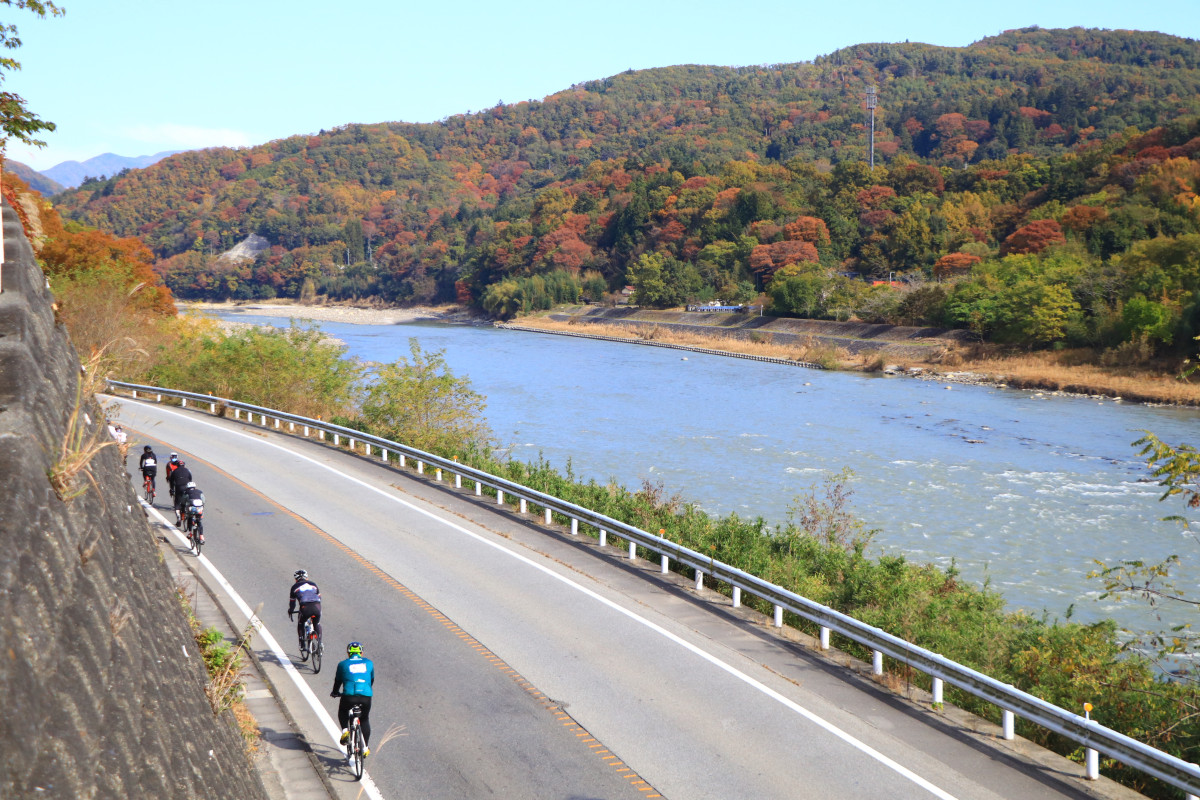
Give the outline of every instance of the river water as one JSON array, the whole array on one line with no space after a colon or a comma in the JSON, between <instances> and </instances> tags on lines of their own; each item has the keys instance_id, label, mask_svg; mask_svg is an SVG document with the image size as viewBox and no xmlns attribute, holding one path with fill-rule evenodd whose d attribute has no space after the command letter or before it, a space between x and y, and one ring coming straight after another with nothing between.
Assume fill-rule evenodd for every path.
<instances>
[{"instance_id":1,"label":"river water","mask_svg":"<svg viewBox=\"0 0 1200 800\"><path fill-rule=\"evenodd\" d=\"M487 417L499 443L519 460L543 457L560 468L570 460L577 476L638 488L647 479L711 512L784 521L797 496L845 468L852 470L853 512L878 532L871 551L903 554L914 562L958 567L966 580L988 584L1005 596L1009 606L1062 619L1072 605L1075 620L1088 621L1111 617L1130 630L1161 629L1165 623L1190 621L1194 613L1170 609L1161 623L1141 603L1098 601L1100 582L1086 577L1097 561L1158 560L1176 552L1185 558L1175 577L1195 595L1199 547L1161 517L1184 511L1177 499L1159 503L1161 491L1130 444L1148 429L1172 444L1200 441L1200 412L1009 389L946 384L909 378L822 371L652 347L481 327L424 323L378 326L320 323L322 330L348 344L350 356L385 363L407 355L410 336L426 351L443 350L448 366L487 398ZM286 319L221 313L224 318L288 326Z\"/></svg>"}]
</instances>

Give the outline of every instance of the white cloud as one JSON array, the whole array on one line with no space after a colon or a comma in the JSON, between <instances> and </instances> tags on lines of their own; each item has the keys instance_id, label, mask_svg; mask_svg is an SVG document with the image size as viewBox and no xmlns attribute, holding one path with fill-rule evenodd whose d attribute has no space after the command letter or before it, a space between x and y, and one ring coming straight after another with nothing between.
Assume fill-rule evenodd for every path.
<instances>
[{"instance_id":1,"label":"white cloud","mask_svg":"<svg viewBox=\"0 0 1200 800\"><path fill-rule=\"evenodd\" d=\"M121 131L127 139L150 145L155 151L172 150L186 150L220 146L233 147L249 146L252 142L250 137L246 132L227 128L208 128L167 123L152 125L137 125Z\"/></svg>"}]
</instances>

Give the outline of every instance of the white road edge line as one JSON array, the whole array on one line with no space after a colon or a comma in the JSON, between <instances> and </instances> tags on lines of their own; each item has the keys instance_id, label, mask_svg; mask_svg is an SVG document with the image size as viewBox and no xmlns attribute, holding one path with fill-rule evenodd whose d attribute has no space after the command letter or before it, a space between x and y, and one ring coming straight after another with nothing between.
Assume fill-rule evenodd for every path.
<instances>
[{"instance_id":1,"label":"white road edge line","mask_svg":"<svg viewBox=\"0 0 1200 800\"><path fill-rule=\"evenodd\" d=\"M219 425L152 403L113 396L119 402L129 402L158 410L191 422L242 437L257 444L269 446L311 463L477 540L509 555L537 569L669 639L778 702L868 756L943 800L959 800L954 796L843 730L743 672L671 632L543 565L502 545L372 485L338 471L329 465L270 441ZM232 594L232 589L212 566L208 567ZM301 683L297 674L294 678L307 692L307 686ZM291 672L295 672L289 661L287 665ZM245 604L238 598L240 606Z\"/></svg>"},{"instance_id":2,"label":"white road edge line","mask_svg":"<svg viewBox=\"0 0 1200 800\"><path fill-rule=\"evenodd\" d=\"M243 614L259 633L321 721L327 733L340 751L340 730L336 722L324 708L317 696L303 680L283 648L267 629L265 624L249 607L223 575L206 556L200 555L197 560L230 596ZM139 497L141 506L156 517L163 527L169 530L182 545L189 546L186 537L155 507L149 505L144 499ZM383 796L365 770L360 783L368 796L374 800L384 800Z\"/></svg>"}]
</instances>

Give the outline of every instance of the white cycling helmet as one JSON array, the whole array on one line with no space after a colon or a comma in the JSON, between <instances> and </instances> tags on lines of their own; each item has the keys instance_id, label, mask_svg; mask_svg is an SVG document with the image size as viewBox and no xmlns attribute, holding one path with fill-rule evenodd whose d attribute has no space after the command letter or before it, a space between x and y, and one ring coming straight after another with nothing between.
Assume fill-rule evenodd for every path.
<instances>
[{"instance_id":1,"label":"white cycling helmet","mask_svg":"<svg viewBox=\"0 0 1200 800\"><path fill-rule=\"evenodd\" d=\"M186 488L190 489L192 488L196 488L196 483L194 481L186 483Z\"/></svg>"}]
</instances>

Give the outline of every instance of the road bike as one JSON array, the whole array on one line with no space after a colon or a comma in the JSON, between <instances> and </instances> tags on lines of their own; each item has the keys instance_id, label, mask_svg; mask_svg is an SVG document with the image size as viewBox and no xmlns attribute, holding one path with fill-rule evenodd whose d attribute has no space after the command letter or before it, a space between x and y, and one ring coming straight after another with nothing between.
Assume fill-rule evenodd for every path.
<instances>
[{"instance_id":1,"label":"road bike","mask_svg":"<svg viewBox=\"0 0 1200 800\"><path fill-rule=\"evenodd\" d=\"M365 737L361 729L361 721L362 705L355 704L349 710L348 725L349 737L347 741L347 757L356 780L361 780L364 770L366 751Z\"/></svg>"},{"instance_id":2,"label":"road bike","mask_svg":"<svg viewBox=\"0 0 1200 800\"><path fill-rule=\"evenodd\" d=\"M204 540L202 519L203 511L203 500L192 500L190 505L186 506L183 511L183 528L186 534L190 549L197 557L200 555Z\"/></svg>"},{"instance_id":3,"label":"road bike","mask_svg":"<svg viewBox=\"0 0 1200 800\"><path fill-rule=\"evenodd\" d=\"M323 654L323 640L317 629L312 617L307 617L305 621L304 634L301 646L301 662L306 661L311 654L314 674L320 672Z\"/></svg>"},{"instance_id":4,"label":"road bike","mask_svg":"<svg viewBox=\"0 0 1200 800\"><path fill-rule=\"evenodd\" d=\"M146 500L149 505L153 506L155 497L155 487L153 478L148 474L144 474L144 488Z\"/></svg>"}]
</instances>

